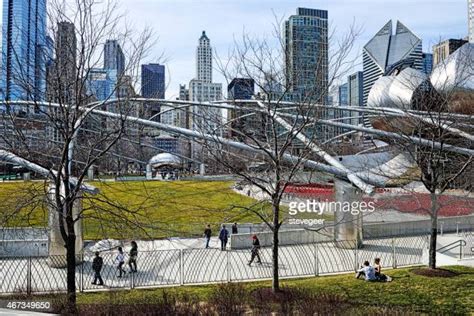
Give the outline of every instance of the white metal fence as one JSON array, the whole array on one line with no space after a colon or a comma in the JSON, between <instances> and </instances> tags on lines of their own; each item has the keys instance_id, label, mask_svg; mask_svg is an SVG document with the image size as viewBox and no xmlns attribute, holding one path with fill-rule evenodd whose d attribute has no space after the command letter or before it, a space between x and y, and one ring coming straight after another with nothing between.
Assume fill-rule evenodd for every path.
<instances>
[{"instance_id":1,"label":"white metal fence","mask_svg":"<svg viewBox=\"0 0 474 316\"><path fill-rule=\"evenodd\" d=\"M129 273L128 265L123 266L127 272L123 277L119 278L115 260L116 253L110 252L101 254L105 263L101 272L106 288L134 288L172 286L271 279L272 275L272 251L269 246L260 250L262 265L255 262L249 267L247 263L250 258L249 250L192 249L174 250L140 251L138 257L138 273ZM365 240L362 248L356 249L350 246L354 242L321 242L310 244L291 245L279 247L279 273L282 278L313 276L354 271L366 260L372 261L378 256L385 267L396 267L421 264L424 250L427 246L427 236ZM43 258L27 257L0 258L0 294L29 293L42 293L61 292L66 290L66 269L53 268L55 260L64 262L65 257L47 257ZM94 276L92 268L93 254L82 254L76 269L77 290L82 291L96 291L105 287L92 284Z\"/></svg>"}]
</instances>

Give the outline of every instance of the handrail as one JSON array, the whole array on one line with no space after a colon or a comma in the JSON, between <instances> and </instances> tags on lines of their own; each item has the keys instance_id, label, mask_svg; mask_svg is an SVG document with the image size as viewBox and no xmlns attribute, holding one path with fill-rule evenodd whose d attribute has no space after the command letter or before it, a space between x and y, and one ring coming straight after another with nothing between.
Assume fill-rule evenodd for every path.
<instances>
[{"instance_id":1,"label":"handrail","mask_svg":"<svg viewBox=\"0 0 474 316\"><path fill-rule=\"evenodd\" d=\"M466 246L467 244L467 242L465 240L461 239L456 241L437 249L437 252L441 253L445 253L454 248L459 247L459 254L461 260L462 258L462 247Z\"/></svg>"}]
</instances>

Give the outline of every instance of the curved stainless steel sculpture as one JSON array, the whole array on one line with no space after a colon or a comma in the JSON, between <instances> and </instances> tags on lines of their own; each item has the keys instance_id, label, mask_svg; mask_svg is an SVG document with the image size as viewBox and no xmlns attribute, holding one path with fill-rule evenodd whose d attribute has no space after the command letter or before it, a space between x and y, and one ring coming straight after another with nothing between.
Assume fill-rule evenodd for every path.
<instances>
[{"instance_id":1,"label":"curved stainless steel sculpture","mask_svg":"<svg viewBox=\"0 0 474 316\"><path fill-rule=\"evenodd\" d=\"M154 168L159 168L163 166L167 165L175 167L180 167L182 163L180 158L172 154L168 153L161 153L154 156L149 160L149 164Z\"/></svg>"},{"instance_id":2,"label":"curved stainless steel sculpture","mask_svg":"<svg viewBox=\"0 0 474 316\"><path fill-rule=\"evenodd\" d=\"M430 79L432 84L436 89L440 93L449 101L449 112L474 115L474 44L470 43L466 43L452 54L443 62L437 65L433 71Z\"/></svg>"},{"instance_id":3,"label":"curved stainless steel sculpture","mask_svg":"<svg viewBox=\"0 0 474 316\"><path fill-rule=\"evenodd\" d=\"M474 44L466 43L449 56L442 62L437 65L433 70L430 79L433 86L440 92L447 92L455 90L465 90L474 93Z\"/></svg>"},{"instance_id":4,"label":"curved stainless steel sculpture","mask_svg":"<svg viewBox=\"0 0 474 316\"><path fill-rule=\"evenodd\" d=\"M368 102L368 107L386 107L410 110L418 108L417 102L423 95L429 86L427 85L428 79L427 75L418 70L411 68L406 68L398 74L394 76L385 76L376 81L369 93Z\"/></svg>"},{"instance_id":5,"label":"curved stainless steel sculpture","mask_svg":"<svg viewBox=\"0 0 474 316\"><path fill-rule=\"evenodd\" d=\"M406 68L395 75L383 76L376 81L369 93L368 102L369 107L396 108L403 110L437 110L430 107L444 104L443 97L448 103L449 112L465 114L474 114L474 44L467 43L457 50L434 68L430 77L418 70L411 68Z\"/></svg>"}]
</instances>

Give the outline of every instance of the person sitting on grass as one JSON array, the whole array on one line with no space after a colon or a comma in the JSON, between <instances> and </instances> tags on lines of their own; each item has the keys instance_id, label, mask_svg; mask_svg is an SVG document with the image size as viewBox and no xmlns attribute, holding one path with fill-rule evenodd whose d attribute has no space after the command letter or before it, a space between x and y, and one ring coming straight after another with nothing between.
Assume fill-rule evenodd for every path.
<instances>
[{"instance_id":1,"label":"person sitting on grass","mask_svg":"<svg viewBox=\"0 0 474 316\"><path fill-rule=\"evenodd\" d=\"M356 278L358 279L359 278L362 276L364 276L366 281L377 281L377 279L375 275L375 271L374 267L370 266L370 265L369 261L365 261L361 269L357 270Z\"/></svg>"},{"instance_id":2,"label":"person sitting on grass","mask_svg":"<svg viewBox=\"0 0 474 316\"><path fill-rule=\"evenodd\" d=\"M375 277L376 277L378 281L384 282L388 282L392 281L392 278L388 276L381 273L382 268L381 264L381 260L380 258L376 258L374 259L374 263Z\"/></svg>"}]
</instances>

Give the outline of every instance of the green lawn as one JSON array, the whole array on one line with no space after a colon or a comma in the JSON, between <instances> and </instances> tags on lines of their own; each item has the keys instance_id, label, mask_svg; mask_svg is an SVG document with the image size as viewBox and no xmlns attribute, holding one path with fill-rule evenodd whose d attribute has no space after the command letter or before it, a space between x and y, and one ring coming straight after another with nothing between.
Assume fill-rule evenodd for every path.
<instances>
[{"instance_id":1,"label":"green lawn","mask_svg":"<svg viewBox=\"0 0 474 316\"><path fill-rule=\"evenodd\" d=\"M310 293L333 294L340 295L344 300L354 306L354 313L362 312L365 316L369 310L380 311L380 309L389 311L394 308L416 314L423 313L442 315L468 315L474 313L474 268L456 266L447 268L460 274L451 278L427 277L414 274L410 272L411 268L391 270L386 270L387 274L393 277L393 282L387 283L369 283L362 280L356 280L352 274L289 280L283 281L283 287L298 288ZM78 298L78 304L94 304L109 303L114 300L118 300L122 304L134 304L159 301L162 296L162 289L155 289L151 290L135 290L114 292L119 293L118 297L111 292L80 294ZM194 287L182 287L165 289L167 292L182 295L191 295L197 297L201 301L208 301L214 292L217 286L196 286ZM257 282L255 283L244 283L245 289L249 292L261 287L269 287L271 282Z\"/></svg>"},{"instance_id":2,"label":"green lawn","mask_svg":"<svg viewBox=\"0 0 474 316\"><path fill-rule=\"evenodd\" d=\"M92 184L98 187L101 192L98 196L90 197L84 200L85 218L83 225L85 239L117 238L126 239L134 239L150 237L157 238L175 236L192 236L201 235L205 224L210 223L215 230L223 222L262 222L259 218L251 212L241 209L253 205L257 202L250 198L233 192L231 188L233 182L211 181L180 181L168 182L153 181L149 182L96 182ZM47 215L44 204L45 185L41 182L12 182L8 183L0 183L0 225L11 226L44 226L47 222ZM254 208L269 210L268 205L259 205Z\"/></svg>"}]
</instances>

